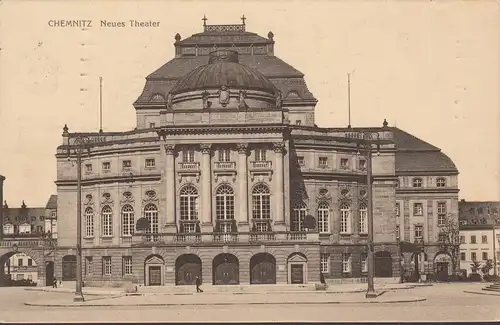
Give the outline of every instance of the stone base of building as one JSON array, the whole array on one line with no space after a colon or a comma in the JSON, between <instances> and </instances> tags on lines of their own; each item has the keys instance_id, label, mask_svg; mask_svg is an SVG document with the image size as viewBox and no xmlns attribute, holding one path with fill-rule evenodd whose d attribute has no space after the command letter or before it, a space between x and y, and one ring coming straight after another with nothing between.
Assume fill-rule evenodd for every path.
<instances>
[{"instance_id":1,"label":"stone base of building","mask_svg":"<svg viewBox=\"0 0 500 325\"><path fill-rule=\"evenodd\" d=\"M330 279L326 279L325 281L327 285L351 284L356 284L367 283L368 278L365 277L361 278L344 278ZM390 284L399 283L400 281L400 277L396 277L380 278L375 277L374 279L374 283L377 284Z\"/></svg>"}]
</instances>

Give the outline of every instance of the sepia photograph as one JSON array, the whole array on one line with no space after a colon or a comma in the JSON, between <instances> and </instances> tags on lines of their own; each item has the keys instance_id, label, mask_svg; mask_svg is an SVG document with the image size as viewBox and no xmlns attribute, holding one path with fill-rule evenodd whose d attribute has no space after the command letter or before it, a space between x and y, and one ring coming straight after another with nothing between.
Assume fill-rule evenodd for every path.
<instances>
[{"instance_id":1,"label":"sepia photograph","mask_svg":"<svg viewBox=\"0 0 500 325\"><path fill-rule=\"evenodd\" d=\"M500 320L500 5L495 1L294 0L248 1L113 0L73 1L0 0L0 317L1 322L57 323L240 322L475 322Z\"/></svg>"}]
</instances>

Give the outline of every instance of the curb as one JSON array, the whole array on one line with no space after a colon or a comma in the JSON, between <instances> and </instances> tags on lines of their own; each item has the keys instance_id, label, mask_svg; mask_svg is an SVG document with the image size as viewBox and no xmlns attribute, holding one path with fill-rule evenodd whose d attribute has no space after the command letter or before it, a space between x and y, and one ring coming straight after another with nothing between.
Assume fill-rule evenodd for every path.
<instances>
[{"instance_id":1,"label":"curb","mask_svg":"<svg viewBox=\"0 0 500 325\"><path fill-rule=\"evenodd\" d=\"M120 292L99 292L87 293L83 292L84 295L91 296L107 296L121 294ZM68 291L61 291L42 289L35 289L32 288L28 289L24 289L27 291L49 292L52 293L72 293L76 292L74 290Z\"/></svg>"},{"instance_id":2,"label":"curb","mask_svg":"<svg viewBox=\"0 0 500 325\"><path fill-rule=\"evenodd\" d=\"M375 300L357 301L340 301L306 302L280 302L276 303L270 302L246 302L238 303L234 302L222 303L166 303L138 304L72 304L41 304L24 302L25 306L44 307L114 307L147 306L155 307L164 306L217 306L240 305L312 305L335 304L362 304L377 303L381 304L402 303L420 302L428 299L426 298L407 298L409 299L404 299L380 301Z\"/></svg>"},{"instance_id":3,"label":"curb","mask_svg":"<svg viewBox=\"0 0 500 325\"><path fill-rule=\"evenodd\" d=\"M500 292L498 293L496 293L485 291L486 292L471 291L464 290L463 292L473 294L481 295L498 296L500 297Z\"/></svg>"}]
</instances>

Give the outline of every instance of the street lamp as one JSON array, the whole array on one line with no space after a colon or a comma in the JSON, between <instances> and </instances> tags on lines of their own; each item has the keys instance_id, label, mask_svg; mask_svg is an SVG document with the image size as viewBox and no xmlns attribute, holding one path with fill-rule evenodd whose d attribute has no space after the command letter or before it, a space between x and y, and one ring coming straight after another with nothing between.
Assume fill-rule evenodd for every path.
<instances>
[{"instance_id":1,"label":"street lamp","mask_svg":"<svg viewBox=\"0 0 500 325\"><path fill-rule=\"evenodd\" d=\"M93 144L100 141L100 138L96 138L82 134L76 134L74 135L70 135L67 149L69 161L71 157L71 148L76 156L77 166L77 240L76 249L77 253L76 288L74 300L76 302L80 302L84 301L84 298L82 290L82 206L82 194L81 183L82 155L85 153L90 156L90 149ZM66 134L68 129L65 124L64 131Z\"/></svg>"},{"instance_id":2,"label":"street lamp","mask_svg":"<svg viewBox=\"0 0 500 325\"><path fill-rule=\"evenodd\" d=\"M368 288L366 294L366 298L375 298L377 295L374 289L374 248L373 213L372 182L372 154L374 144L377 150L377 156L380 152L380 136L378 132L366 131L353 131L346 132L346 137L350 139L350 141L356 143L357 145L358 152L363 152L366 158L367 184L367 197L368 205L367 209L368 225L368 272Z\"/></svg>"}]
</instances>

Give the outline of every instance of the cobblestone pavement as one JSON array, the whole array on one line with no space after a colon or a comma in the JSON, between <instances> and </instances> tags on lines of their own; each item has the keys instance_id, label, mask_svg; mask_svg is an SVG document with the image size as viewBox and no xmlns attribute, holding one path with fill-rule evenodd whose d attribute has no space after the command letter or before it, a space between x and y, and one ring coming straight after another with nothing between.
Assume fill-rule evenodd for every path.
<instances>
[{"instance_id":1,"label":"cobblestone pavement","mask_svg":"<svg viewBox=\"0 0 500 325\"><path fill-rule=\"evenodd\" d=\"M399 294L406 294L410 296L424 296L428 300L420 302L395 304L373 304L269 305L260 305L210 306L170 306L138 307L132 306L76 308L32 307L24 305L25 301L35 299L49 300L65 298L71 300L73 295L69 293L58 293L31 291L26 291L21 288L0 288L0 320L7 322L89 322L93 321L118 322L126 321L131 322L212 322L216 321L225 322L256 322L263 321L270 322L319 321L477 321L490 321L500 319L500 297L464 293L464 290L479 290L484 284L456 284L440 284L430 287L397 290ZM253 299L259 299L259 295L252 295Z\"/></svg>"}]
</instances>

